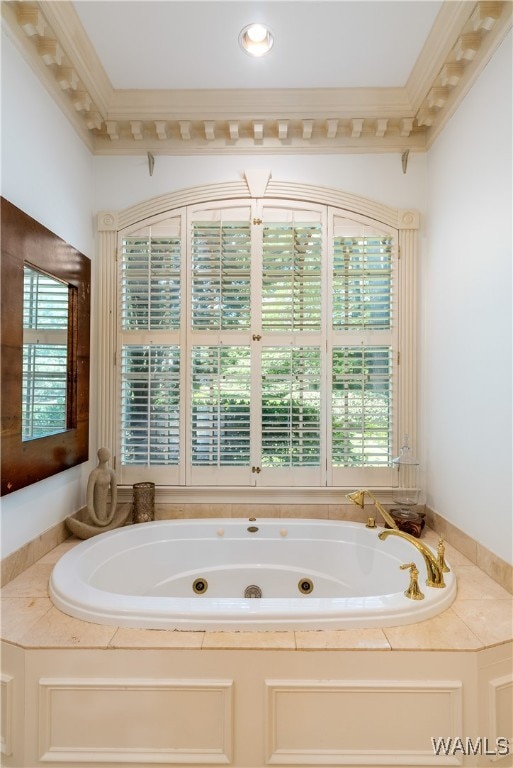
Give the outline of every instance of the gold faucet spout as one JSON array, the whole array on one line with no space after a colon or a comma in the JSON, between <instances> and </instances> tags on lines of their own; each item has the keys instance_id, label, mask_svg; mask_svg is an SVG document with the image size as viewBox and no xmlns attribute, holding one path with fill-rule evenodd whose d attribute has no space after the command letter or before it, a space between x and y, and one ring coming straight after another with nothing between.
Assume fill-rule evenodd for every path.
<instances>
[{"instance_id":1,"label":"gold faucet spout","mask_svg":"<svg viewBox=\"0 0 513 768\"><path fill-rule=\"evenodd\" d=\"M361 489L350 494L346 494L346 498L355 504L360 508L363 509L365 504L364 499L366 494L371 498L376 508L385 522L390 526L390 528L398 530L398 526L392 517L376 498L372 492L367 489Z\"/></svg>"},{"instance_id":2,"label":"gold faucet spout","mask_svg":"<svg viewBox=\"0 0 513 768\"><path fill-rule=\"evenodd\" d=\"M427 576L426 585L433 587L442 588L446 586L444 581L442 569L437 559L426 544L409 534L397 529L385 529L377 535L381 540L385 540L390 535L395 535L400 537L411 543L422 555L427 568Z\"/></svg>"}]
</instances>

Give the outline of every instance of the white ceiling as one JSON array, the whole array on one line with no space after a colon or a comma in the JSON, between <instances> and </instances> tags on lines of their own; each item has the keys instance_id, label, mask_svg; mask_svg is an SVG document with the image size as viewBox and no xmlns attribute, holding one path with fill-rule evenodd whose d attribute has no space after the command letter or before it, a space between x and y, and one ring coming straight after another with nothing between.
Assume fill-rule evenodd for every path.
<instances>
[{"instance_id":1,"label":"white ceiling","mask_svg":"<svg viewBox=\"0 0 513 768\"><path fill-rule=\"evenodd\" d=\"M74 6L114 89L199 89L401 87L405 85L442 4L437 0L269 0L265 3L258 0L156 0L76 0ZM238 44L238 34L244 26L253 21L265 22L275 35L275 44L268 56L254 60L241 50Z\"/></svg>"}]
</instances>

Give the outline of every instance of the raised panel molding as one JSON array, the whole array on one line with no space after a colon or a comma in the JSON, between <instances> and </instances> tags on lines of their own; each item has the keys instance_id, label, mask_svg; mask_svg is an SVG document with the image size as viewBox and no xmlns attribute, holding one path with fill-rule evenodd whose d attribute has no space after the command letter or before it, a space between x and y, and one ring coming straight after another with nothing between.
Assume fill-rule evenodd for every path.
<instances>
[{"instance_id":1,"label":"raised panel molding","mask_svg":"<svg viewBox=\"0 0 513 768\"><path fill-rule=\"evenodd\" d=\"M140 679L127 677L121 679L41 678L39 684L39 760L74 765L81 762L105 762L124 765L128 763L225 765L231 763L233 738L232 680L198 679Z\"/></svg>"},{"instance_id":2,"label":"raised panel molding","mask_svg":"<svg viewBox=\"0 0 513 768\"><path fill-rule=\"evenodd\" d=\"M13 725L13 700L14 678L8 674L0 673L0 688L1 692L0 703L0 709L1 715L0 724L0 753L6 756L12 755L12 743L13 735L12 731Z\"/></svg>"},{"instance_id":3,"label":"raised panel molding","mask_svg":"<svg viewBox=\"0 0 513 768\"><path fill-rule=\"evenodd\" d=\"M334 680L326 681L266 680L267 703L266 722L266 765L380 765L407 766L433 764L433 750L431 738L448 733L462 733L462 685L460 681ZM459 755L436 757L437 765L462 765L462 759ZM413 728L411 713L415 713Z\"/></svg>"},{"instance_id":4,"label":"raised panel molding","mask_svg":"<svg viewBox=\"0 0 513 768\"><path fill-rule=\"evenodd\" d=\"M488 680L489 708L488 716L489 718L488 726L491 742L496 743L497 739L502 738L509 739L509 743L513 745L513 673Z\"/></svg>"}]
</instances>

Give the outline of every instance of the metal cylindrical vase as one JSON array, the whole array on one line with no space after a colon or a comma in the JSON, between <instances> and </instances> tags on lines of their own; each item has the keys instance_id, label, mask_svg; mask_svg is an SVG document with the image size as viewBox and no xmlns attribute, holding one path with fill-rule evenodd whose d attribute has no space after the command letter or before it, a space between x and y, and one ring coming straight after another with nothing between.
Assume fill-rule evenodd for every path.
<instances>
[{"instance_id":1,"label":"metal cylindrical vase","mask_svg":"<svg viewBox=\"0 0 513 768\"><path fill-rule=\"evenodd\" d=\"M133 485L133 519L134 523L142 523L154 520L155 516L154 504L155 500L155 483L151 482L140 482Z\"/></svg>"}]
</instances>

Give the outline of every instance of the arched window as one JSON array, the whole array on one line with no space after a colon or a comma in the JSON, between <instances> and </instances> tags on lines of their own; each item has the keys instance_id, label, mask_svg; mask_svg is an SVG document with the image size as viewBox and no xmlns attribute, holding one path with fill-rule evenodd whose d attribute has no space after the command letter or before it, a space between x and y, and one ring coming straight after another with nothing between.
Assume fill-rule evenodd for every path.
<instances>
[{"instance_id":1,"label":"arched window","mask_svg":"<svg viewBox=\"0 0 513 768\"><path fill-rule=\"evenodd\" d=\"M412 393L401 392L405 377L398 372L405 324L414 328L404 309L402 293L408 292L398 255L402 232L398 212L377 216L321 200L279 197L216 199L171 206L162 200L161 209L142 219L132 210L133 223L101 230L108 236L117 231L117 319L114 337L116 367L109 383L115 405L110 432L120 485L151 479L160 486L275 488L393 487L397 476L390 462L398 448L400 429L412 432Z\"/></svg>"}]
</instances>

